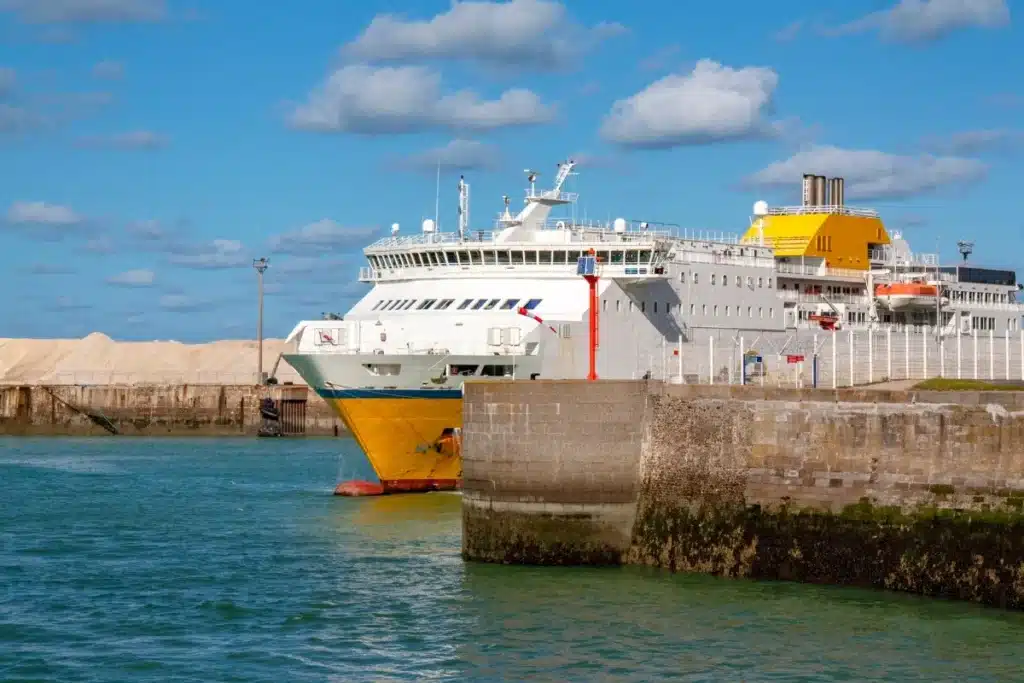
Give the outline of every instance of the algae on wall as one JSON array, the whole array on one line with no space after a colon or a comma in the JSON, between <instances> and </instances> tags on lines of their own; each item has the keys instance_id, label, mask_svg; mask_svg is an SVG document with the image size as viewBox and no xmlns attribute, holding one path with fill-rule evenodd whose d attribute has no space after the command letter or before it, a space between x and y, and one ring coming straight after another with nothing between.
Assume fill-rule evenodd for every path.
<instances>
[{"instance_id":1,"label":"algae on wall","mask_svg":"<svg viewBox=\"0 0 1024 683\"><path fill-rule=\"evenodd\" d=\"M848 469L860 467L864 485L857 503L836 505L859 490L840 478L821 478L821 472L780 472L793 464L801 434L786 435L786 431L806 422L784 418L781 406L724 400L686 399L658 396L652 398L649 439L645 444L643 479L628 561L683 571L735 577L761 578L876 587L966 600L1012 608L1024 608L1024 518L1021 494L1005 489L949 484L907 483L907 476L879 477L879 469L914 470L913 457L943 458L943 453L920 454L890 435L884 440L909 462L871 452L874 435L861 431L853 454L842 444L817 443L815 452L806 454L808 470L827 466L830 457ZM773 449L751 434L758 419L776 430ZM758 486L758 471L789 481L789 485ZM960 436L968 438L971 428L990 428L963 414ZM994 448L1021 448L999 440L978 439ZM819 423L840 418L826 410L815 417ZM886 421L857 419L862 430ZM1006 415L992 419L1020 420L1019 416ZM1014 458L994 459L996 466ZM820 451L832 448L827 458Z\"/></svg>"}]
</instances>

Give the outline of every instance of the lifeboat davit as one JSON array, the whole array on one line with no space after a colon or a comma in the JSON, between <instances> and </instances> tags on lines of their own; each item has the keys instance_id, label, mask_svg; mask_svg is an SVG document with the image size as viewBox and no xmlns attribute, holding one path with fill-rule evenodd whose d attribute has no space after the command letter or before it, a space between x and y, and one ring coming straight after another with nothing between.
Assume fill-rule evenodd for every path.
<instances>
[{"instance_id":1,"label":"lifeboat davit","mask_svg":"<svg viewBox=\"0 0 1024 683\"><path fill-rule=\"evenodd\" d=\"M917 282L893 283L876 285L875 294L880 304L891 310L899 310L911 308L934 308L939 294L937 285Z\"/></svg>"}]
</instances>

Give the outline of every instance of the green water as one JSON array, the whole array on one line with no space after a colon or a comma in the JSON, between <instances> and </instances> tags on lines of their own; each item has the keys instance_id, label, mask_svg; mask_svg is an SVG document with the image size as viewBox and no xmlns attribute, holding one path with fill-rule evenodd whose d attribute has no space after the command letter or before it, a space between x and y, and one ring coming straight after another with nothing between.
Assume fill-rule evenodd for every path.
<instances>
[{"instance_id":1,"label":"green water","mask_svg":"<svg viewBox=\"0 0 1024 683\"><path fill-rule=\"evenodd\" d=\"M1024 680L1024 616L967 605L857 590L720 580L640 570L546 569L464 564L459 556L459 497L456 493L345 500L329 495L337 477L367 473L351 442L344 440L88 440L0 440L0 681L333 681L390 680L969 681Z\"/></svg>"}]
</instances>

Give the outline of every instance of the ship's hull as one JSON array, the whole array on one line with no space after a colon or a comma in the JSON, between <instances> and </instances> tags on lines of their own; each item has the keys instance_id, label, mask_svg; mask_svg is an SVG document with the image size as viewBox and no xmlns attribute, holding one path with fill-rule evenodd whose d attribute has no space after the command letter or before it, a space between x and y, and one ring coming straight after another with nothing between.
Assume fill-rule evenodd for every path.
<instances>
[{"instance_id":1,"label":"ship's hull","mask_svg":"<svg viewBox=\"0 0 1024 683\"><path fill-rule=\"evenodd\" d=\"M359 444L378 477L383 493L421 492L458 489L461 485L461 453L457 443L449 437L462 431L462 394L460 390L416 389L393 390L389 389L318 389L318 393L328 402Z\"/></svg>"}]
</instances>

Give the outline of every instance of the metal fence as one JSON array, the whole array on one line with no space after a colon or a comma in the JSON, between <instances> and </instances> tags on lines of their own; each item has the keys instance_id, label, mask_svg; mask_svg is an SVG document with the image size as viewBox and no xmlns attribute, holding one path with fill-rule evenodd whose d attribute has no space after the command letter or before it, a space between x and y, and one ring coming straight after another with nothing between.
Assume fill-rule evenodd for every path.
<instances>
[{"instance_id":1,"label":"metal fence","mask_svg":"<svg viewBox=\"0 0 1024 683\"><path fill-rule=\"evenodd\" d=\"M847 330L812 334L794 333L784 339L742 336L665 346L661 364L652 363L651 373L654 378L674 382L710 384L756 384L780 386L812 386L835 388L905 380L922 380L936 377L984 380L1024 380L1024 331L1000 333L979 330L969 335L944 335L933 332L879 330Z\"/></svg>"}]
</instances>

